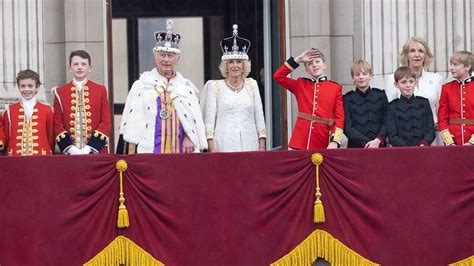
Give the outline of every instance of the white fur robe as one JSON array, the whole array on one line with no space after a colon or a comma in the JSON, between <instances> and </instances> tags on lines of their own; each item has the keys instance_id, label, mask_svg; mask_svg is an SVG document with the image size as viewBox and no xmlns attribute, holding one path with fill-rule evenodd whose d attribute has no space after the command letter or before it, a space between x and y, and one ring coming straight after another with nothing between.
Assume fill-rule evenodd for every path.
<instances>
[{"instance_id":1,"label":"white fur robe","mask_svg":"<svg viewBox=\"0 0 474 266\"><path fill-rule=\"evenodd\" d=\"M157 103L158 91L164 90L168 81L155 69L142 73L140 77L132 86L127 98L119 131L123 136L124 140L130 143L137 144L137 153L153 153L154 147L155 125L157 113ZM195 145L195 152L202 150L207 149L207 142L205 137L204 126L199 103L197 96L198 91L192 82L177 72L175 77L169 81L168 90L171 90L171 96L172 102L185 133Z\"/></svg>"}]
</instances>

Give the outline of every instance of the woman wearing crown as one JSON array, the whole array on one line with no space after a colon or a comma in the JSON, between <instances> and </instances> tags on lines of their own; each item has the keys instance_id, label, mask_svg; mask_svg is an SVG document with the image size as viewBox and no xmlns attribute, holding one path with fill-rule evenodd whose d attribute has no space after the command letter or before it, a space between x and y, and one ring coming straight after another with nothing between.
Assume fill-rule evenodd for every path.
<instances>
[{"instance_id":1,"label":"woman wearing crown","mask_svg":"<svg viewBox=\"0 0 474 266\"><path fill-rule=\"evenodd\" d=\"M251 64L247 53L250 46L250 41L238 36L238 25L233 25L233 36L225 39L220 43L223 53L219 68L224 79L220 80L209 80L205 85L200 95L202 109L205 127L205 131L208 144L208 151L213 152L231 152L265 150L266 132L262 104L258 86L256 81L251 78L246 78L251 70Z\"/></svg>"}]
</instances>

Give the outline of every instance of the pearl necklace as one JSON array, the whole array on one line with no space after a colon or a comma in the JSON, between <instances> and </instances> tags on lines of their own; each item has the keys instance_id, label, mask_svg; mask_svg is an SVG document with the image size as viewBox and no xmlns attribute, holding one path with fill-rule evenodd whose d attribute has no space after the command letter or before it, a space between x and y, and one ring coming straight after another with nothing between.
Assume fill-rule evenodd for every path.
<instances>
[{"instance_id":1,"label":"pearl necklace","mask_svg":"<svg viewBox=\"0 0 474 266\"><path fill-rule=\"evenodd\" d=\"M243 84L244 84L242 80L242 83L241 81L239 85L235 86L234 86L231 84L230 83L226 78L224 81L225 83L232 91L237 92L238 92L243 88Z\"/></svg>"}]
</instances>

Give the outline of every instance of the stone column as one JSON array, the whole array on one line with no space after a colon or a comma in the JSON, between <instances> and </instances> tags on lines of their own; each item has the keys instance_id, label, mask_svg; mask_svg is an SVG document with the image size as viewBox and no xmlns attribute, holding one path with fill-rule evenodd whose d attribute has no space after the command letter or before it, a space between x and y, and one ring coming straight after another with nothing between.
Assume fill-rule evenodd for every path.
<instances>
[{"instance_id":1,"label":"stone column","mask_svg":"<svg viewBox=\"0 0 474 266\"><path fill-rule=\"evenodd\" d=\"M426 39L435 56L434 61L430 67L430 71L439 72L443 77L448 78L449 57L456 51L463 50L471 51L474 46L474 20L470 17L474 10L474 0L432 0L428 1L376 0L356 0L352 1L340 0L293 0L288 2L290 12L289 17L290 54L294 56L311 47L321 48L329 60L328 73L332 79L344 85L345 91L353 88L350 73L350 66L354 60L365 59L372 65L374 72L373 85L381 88L385 86L384 79L387 75L391 75L399 65L398 55L404 42L411 36L419 36ZM305 75L304 71L300 70L294 75Z\"/></svg>"},{"instance_id":2,"label":"stone column","mask_svg":"<svg viewBox=\"0 0 474 266\"><path fill-rule=\"evenodd\" d=\"M43 78L48 101L52 104L53 102L53 95L51 95L51 88L59 85L65 82L67 76L65 54L65 16L65 4L64 0L46 0L44 4L44 10L47 10L44 17L44 40L44 63L45 73Z\"/></svg>"},{"instance_id":3,"label":"stone column","mask_svg":"<svg viewBox=\"0 0 474 266\"><path fill-rule=\"evenodd\" d=\"M43 38L43 0L5 0L0 2L1 13L0 26L0 34L1 38L0 45L0 109L4 110L4 104L18 100L20 96L16 87L16 74L21 70L29 68L39 73L42 82L44 80L43 49L44 49ZM38 99L43 101L47 98L45 96L44 86L41 86Z\"/></svg>"},{"instance_id":4,"label":"stone column","mask_svg":"<svg viewBox=\"0 0 474 266\"><path fill-rule=\"evenodd\" d=\"M406 40L412 36L419 36L426 39L435 57L433 62L429 68L430 71L438 72L450 81L449 68L449 58L455 51L464 50L471 51L474 43L471 37L474 33L474 21L470 18L474 8L474 0L461 1L452 0L415 1L361 0L357 11L360 15L364 37L362 41L363 57L374 67L374 81L381 89L385 86L383 80L387 75L391 75L400 64L398 57L402 47Z\"/></svg>"},{"instance_id":5,"label":"stone column","mask_svg":"<svg viewBox=\"0 0 474 266\"><path fill-rule=\"evenodd\" d=\"M86 50L91 54L93 70L90 76L91 79L100 83L104 83L105 77L105 69L104 65L105 59L104 0L2 0L0 4L0 11L2 15L0 21L0 85L0 109L4 108L5 103L19 100L19 95L16 88L16 74L21 70L29 68L39 73L42 83L38 96L38 100L52 103L53 97L50 92L52 87L61 85L71 80L68 69L68 56L71 50L82 49Z\"/></svg>"},{"instance_id":6,"label":"stone column","mask_svg":"<svg viewBox=\"0 0 474 266\"><path fill-rule=\"evenodd\" d=\"M72 80L67 69L68 63L68 56L71 51L80 49L85 50L91 55L92 61L92 71L89 78L98 83L104 84L105 80L105 42L104 19L104 0L64 0L64 53L63 70L66 74L66 82Z\"/></svg>"}]
</instances>

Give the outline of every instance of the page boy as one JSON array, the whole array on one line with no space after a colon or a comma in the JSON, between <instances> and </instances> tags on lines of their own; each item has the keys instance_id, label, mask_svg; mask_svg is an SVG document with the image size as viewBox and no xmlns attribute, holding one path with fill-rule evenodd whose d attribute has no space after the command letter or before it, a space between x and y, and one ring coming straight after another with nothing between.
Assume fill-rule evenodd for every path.
<instances>
[{"instance_id":1,"label":"page boy","mask_svg":"<svg viewBox=\"0 0 474 266\"><path fill-rule=\"evenodd\" d=\"M474 78L472 75L474 61L472 53L465 51L458 51L451 56L450 61L450 69L452 76L455 80L443 85L439 103L438 116L438 125L445 145L474 145Z\"/></svg>"},{"instance_id":2,"label":"page boy","mask_svg":"<svg viewBox=\"0 0 474 266\"><path fill-rule=\"evenodd\" d=\"M6 107L6 109L3 115L4 136L6 148L8 155L18 156L37 155L52 155L54 148L53 115L51 107L36 100L36 95L39 89L40 84L40 78L37 73L29 69L18 72L16 79L17 85L21 96L21 100Z\"/></svg>"},{"instance_id":3,"label":"page boy","mask_svg":"<svg viewBox=\"0 0 474 266\"><path fill-rule=\"evenodd\" d=\"M329 80L325 73L327 67L325 55L318 50L313 48L304 52L295 58L291 57L274 73L273 78L281 85L294 94L298 103L298 115L289 145L293 149L331 149L340 147L343 132L344 120L344 114L342 94L342 86L335 82ZM304 63L307 72L312 78L304 78L293 79L286 76L299 67L299 63Z\"/></svg>"},{"instance_id":4,"label":"page boy","mask_svg":"<svg viewBox=\"0 0 474 266\"><path fill-rule=\"evenodd\" d=\"M388 102L385 91L377 88L373 88L369 85L373 75L371 67L369 63L363 60L359 60L354 62L351 68L351 75L356 88L343 96L344 104L344 132L348 139L348 148L376 148L384 146L387 135L386 124L386 118Z\"/></svg>"},{"instance_id":5,"label":"page boy","mask_svg":"<svg viewBox=\"0 0 474 266\"><path fill-rule=\"evenodd\" d=\"M433 141L435 137L435 132L432 112L428 99L413 94L416 83L416 74L409 67L403 66L395 71L394 75L395 81L394 86L400 90L400 98L396 99L389 103L387 114L387 128L389 140L392 146L429 146Z\"/></svg>"},{"instance_id":6,"label":"page boy","mask_svg":"<svg viewBox=\"0 0 474 266\"><path fill-rule=\"evenodd\" d=\"M91 71L91 57L85 50L78 50L70 53L69 60L69 70L72 75L72 81L58 88L52 89L55 95L54 102L54 116L56 141L62 153L71 155L97 153L107 153L107 145L110 128L110 113L107 96L107 91L105 87L88 80L88 76Z\"/></svg>"}]
</instances>

